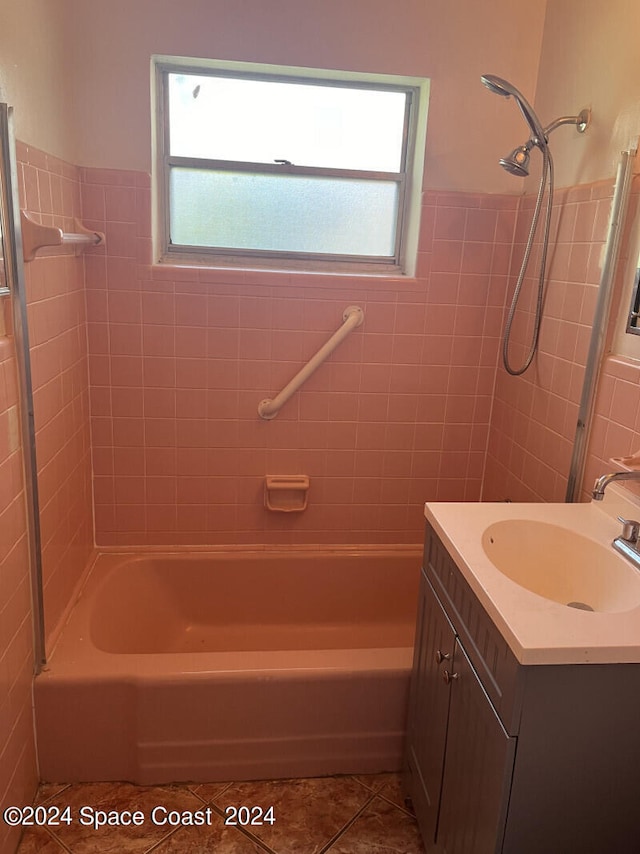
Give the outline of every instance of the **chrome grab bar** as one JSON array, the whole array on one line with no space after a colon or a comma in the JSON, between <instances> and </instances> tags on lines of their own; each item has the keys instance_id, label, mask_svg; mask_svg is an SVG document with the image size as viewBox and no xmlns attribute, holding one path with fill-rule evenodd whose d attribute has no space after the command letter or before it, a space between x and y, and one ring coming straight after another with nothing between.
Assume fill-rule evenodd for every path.
<instances>
[{"instance_id":1,"label":"chrome grab bar","mask_svg":"<svg viewBox=\"0 0 640 854\"><path fill-rule=\"evenodd\" d=\"M258 406L258 415L265 420L271 420L277 415L281 408L349 334L354 329L361 325L364 319L363 309L358 306L348 306L343 313L343 324L315 354L308 362L273 399L263 399Z\"/></svg>"}]
</instances>

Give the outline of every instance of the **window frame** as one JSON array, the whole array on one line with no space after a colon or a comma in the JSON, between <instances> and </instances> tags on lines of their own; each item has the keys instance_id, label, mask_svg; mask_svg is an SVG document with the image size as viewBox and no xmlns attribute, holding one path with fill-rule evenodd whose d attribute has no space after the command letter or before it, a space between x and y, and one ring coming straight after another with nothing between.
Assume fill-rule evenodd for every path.
<instances>
[{"instance_id":1,"label":"window frame","mask_svg":"<svg viewBox=\"0 0 640 854\"><path fill-rule=\"evenodd\" d=\"M428 99L428 81L424 79L342 72L328 70L265 66L248 63L210 61L169 57L152 57L152 66L155 92L154 161L156 175L153 183L155 194L155 256L161 264L210 266L372 274L395 276L414 274L415 254L417 247L416 188L422 184L422 157L416 158L420 138L424 138L426 127L426 103ZM187 75L227 77L361 89L401 92L406 95L400 172L389 172L208 159L176 156L170 154L169 95L168 76L181 73ZM285 175L389 181L396 183L398 195L394 254L390 256L371 256L223 247L206 247L170 243L170 177L172 167L183 167L208 171L233 171L262 175Z\"/></svg>"}]
</instances>

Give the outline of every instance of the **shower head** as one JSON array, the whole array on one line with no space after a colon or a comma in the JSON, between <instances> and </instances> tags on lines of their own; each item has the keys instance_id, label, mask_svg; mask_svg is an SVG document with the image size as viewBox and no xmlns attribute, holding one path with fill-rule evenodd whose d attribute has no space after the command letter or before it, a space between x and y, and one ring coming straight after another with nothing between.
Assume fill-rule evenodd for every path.
<instances>
[{"instance_id":1,"label":"shower head","mask_svg":"<svg viewBox=\"0 0 640 854\"><path fill-rule=\"evenodd\" d=\"M525 145L519 146L512 151L507 157L501 158L499 162L502 167L511 174L520 177L525 177L529 175L530 148L534 145L530 139Z\"/></svg>"},{"instance_id":2,"label":"shower head","mask_svg":"<svg viewBox=\"0 0 640 854\"><path fill-rule=\"evenodd\" d=\"M481 75L481 81L488 89L496 94L506 97L514 94L512 86L506 81L494 75Z\"/></svg>"},{"instance_id":3,"label":"shower head","mask_svg":"<svg viewBox=\"0 0 640 854\"><path fill-rule=\"evenodd\" d=\"M590 122L590 110L584 109L576 116L561 116L546 127L543 127L535 112L522 95L512 84L502 78L492 75L482 75L481 82L492 92L507 98L511 96L515 98L520 110L531 130L531 137L525 144L517 147L505 158L500 159L500 165L508 172L519 177L526 177L529 173L530 150L536 145L543 153L547 150L549 134L557 128L565 124L573 124L579 133L584 133Z\"/></svg>"},{"instance_id":4,"label":"shower head","mask_svg":"<svg viewBox=\"0 0 640 854\"><path fill-rule=\"evenodd\" d=\"M546 145L547 140L543 126L533 109L521 93L514 86L504 79L494 75L489 74L481 76L481 82L493 93L506 97L514 97L523 116L527 122L530 128L535 141L541 148Z\"/></svg>"}]
</instances>

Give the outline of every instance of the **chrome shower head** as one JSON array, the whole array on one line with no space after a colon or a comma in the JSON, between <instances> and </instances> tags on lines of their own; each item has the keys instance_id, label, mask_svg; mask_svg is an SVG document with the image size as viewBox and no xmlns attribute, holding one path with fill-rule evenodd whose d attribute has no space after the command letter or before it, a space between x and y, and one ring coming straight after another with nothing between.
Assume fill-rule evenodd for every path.
<instances>
[{"instance_id":1,"label":"chrome shower head","mask_svg":"<svg viewBox=\"0 0 640 854\"><path fill-rule=\"evenodd\" d=\"M481 82L491 91L496 94L506 97L514 97L523 116L527 122L531 130L535 142L541 147L546 146L547 140L543 126L533 109L521 93L511 84L507 81L495 75L487 74L481 76Z\"/></svg>"},{"instance_id":2,"label":"chrome shower head","mask_svg":"<svg viewBox=\"0 0 640 854\"><path fill-rule=\"evenodd\" d=\"M506 81L494 75L481 75L481 81L488 89L496 94L506 97L514 94L513 87Z\"/></svg>"},{"instance_id":3,"label":"chrome shower head","mask_svg":"<svg viewBox=\"0 0 640 854\"><path fill-rule=\"evenodd\" d=\"M501 158L499 162L502 167L511 174L520 177L525 177L529 175L530 150L533 144L530 140L527 144L517 147L505 158Z\"/></svg>"}]
</instances>

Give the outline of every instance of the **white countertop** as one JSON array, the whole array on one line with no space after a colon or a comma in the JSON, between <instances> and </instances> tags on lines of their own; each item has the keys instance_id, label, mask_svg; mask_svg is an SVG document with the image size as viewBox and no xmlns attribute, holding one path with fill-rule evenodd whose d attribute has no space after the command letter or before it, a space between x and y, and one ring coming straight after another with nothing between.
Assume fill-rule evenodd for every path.
<instances>
[{"instance_id":1,"label":"white countertop","mask_svg":"<svg viewBox=\"0 0 640 854\"><path fill-rule=\"evenodd\" d=\"M482 547L482 535L488 526L506 519L522 519L547 522L575 532L611 549L611 541L622 532L616 517L640 518L640 500L618 484L607 487L604 501L587 504L449 503L426 503L425 515L483 606L521 664L640 663L640 606L632 604L629 610L610 612L577 610L528 591L507 577L494 566ZM620 561L632 566L624 557L616 555Z\"/></svg>"}]
</instances>

